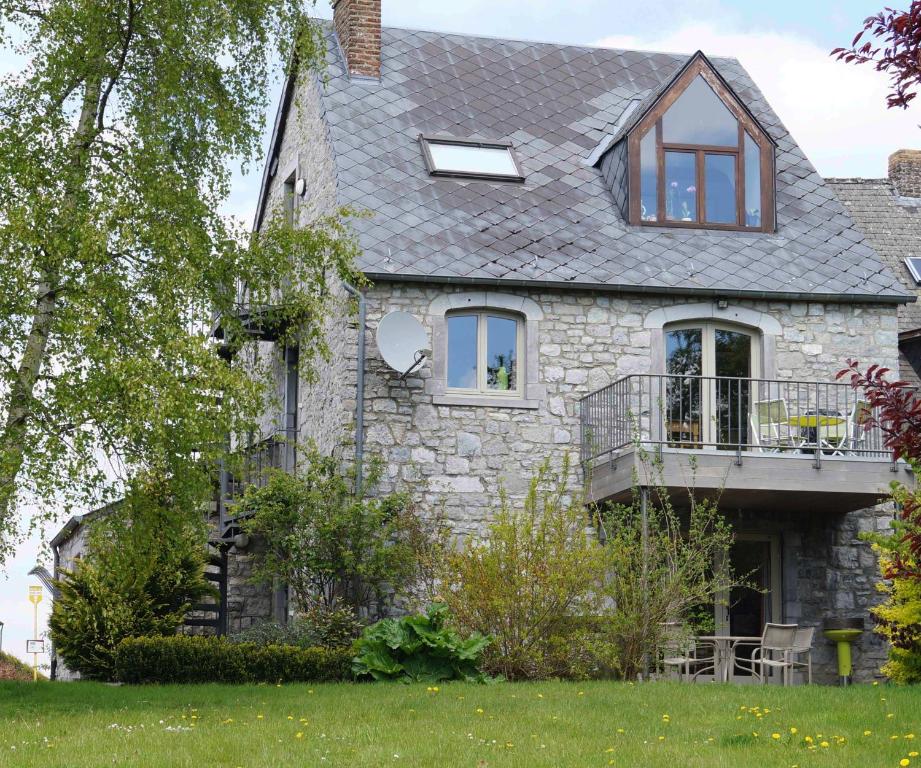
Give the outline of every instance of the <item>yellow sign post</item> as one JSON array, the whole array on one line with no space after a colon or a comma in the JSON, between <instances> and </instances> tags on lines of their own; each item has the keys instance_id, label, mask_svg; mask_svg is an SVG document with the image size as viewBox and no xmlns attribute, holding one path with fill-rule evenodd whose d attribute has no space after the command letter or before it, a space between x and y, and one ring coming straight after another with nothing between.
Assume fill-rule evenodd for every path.
<instances>
[{"instance_id":1,"label":"yellow sign post","mask_svg":"<svg viewBox=\"0 0 921 768\"><path fill-rule=\"evenodd\" d=\"M38 606L42 599L42 586L30 586L28 598L33 606L33 638L37 638L38 634ZM33 682L37 681L38 671L38 654L36 651L33 655Z\"/></svg>"}]
</instances>

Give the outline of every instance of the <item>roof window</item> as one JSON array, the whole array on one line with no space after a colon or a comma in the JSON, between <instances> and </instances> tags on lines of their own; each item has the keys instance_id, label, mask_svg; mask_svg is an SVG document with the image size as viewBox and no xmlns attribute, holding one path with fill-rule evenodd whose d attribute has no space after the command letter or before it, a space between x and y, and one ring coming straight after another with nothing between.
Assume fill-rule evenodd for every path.
<instances>
[{"instance_id":1,"label":"roof window","mask_svg":"<svg viewBox=\"0 0 921 768\"><path fill-rule=\"evenodd\" d=\"M905 263L909 271L917 284L921 286L921 257L914 257L910 256L905 258Z\"/></svg>"},{"instance_id":2,"label":"roof window","mask_svg":"<svg viewBox=\"0 0 921 768\"><path fill-rule=\"evenodd\" d=\"M470 139L419 136L427 169L432 176L524 182L524 175L516 157L511 143L506 141L485 141Z\"/></svg>"}]
</instances>

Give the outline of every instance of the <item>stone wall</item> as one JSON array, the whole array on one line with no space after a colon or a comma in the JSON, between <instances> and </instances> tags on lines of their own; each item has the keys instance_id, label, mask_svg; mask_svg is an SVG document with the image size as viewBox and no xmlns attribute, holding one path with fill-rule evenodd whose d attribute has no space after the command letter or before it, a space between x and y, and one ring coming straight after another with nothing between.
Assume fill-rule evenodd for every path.
<instances>
[{"instance_id":1,"label":"stone wall","mask_svg":"<svg viewBox=\"0 0 921 768\"><path fill-rule=\"evenodd\" d=\"M862 616L866 618L866 630L853 647L854 679L860 683L882 678L879 671L886 659L887 645L883 639L872 631L869 609L880 602L882 597L875 587L879 574L876 558L869 544L860 540L859 535L864 532L888 530L894 515L892 507L888 505L841 515L814 515L805 510L779 510L769 516L741 511L728 515L735 529L750 534L777 535L781 550L782 621L816 627L812 658L815 683L832 683L837 680L836 649L822 634L822 621L827 618Z\"/></svg>"},{"instance_id":2,"label":"stone wall","mask_svg":"<svg viewBox=\"0 0 921 768\"><path fill-rule=\"evenodd\" d=\"M431 331L434 323L428 312L432 302L446 293L466 292L460 287L380 283L370 291L365 415L368 451L382 455L388 468L387 487L424 480L428 505L442 505L455 527L463 533L475 532L486 521L501 482L511 494L523 493L528 478L546 457L558 466L567 452L576 459L579 449L579 398L627 374L655 371L650 330L643 326L651 311L679 303L677 299L658 297L627 297L585 292L504 291L534 300L544 313L538 329L538 377L546 392L533 408L484 407L440 404L430 393L432 365L403 381L383 363L374 343L374 331L381 316L395 309L411 312ZM782 332L774 340L774 371L764 375L777 378L831 381L849 356L897 365L897 321L894 307L800 304L785 302L739 302L738 306L762 313L777 320ZM355 336L343 345L353 367ZM307 424L313 419L309 413L300 417Z\"/></svg>"},{"instance_id":3,"label":"stone wall","mask_svg":"<svg viewBox=\"0 0 921 768\"><path fill-rule=\"evenodd\" d=\"M503 294L535 300L544 318L538 321L538 377L543 390L534 407L523 408L441 405L433 393L431 363L404 381L381 360L373 335L380 317L396 309L413 313L432 334L438 320L428 314L433 302L448 293L483 295L460 287L380 283L369 291L365 409L367 452L383 457L387 471L382 491L409 487L421 493L424 511L443 510L457 534L476 535L489 522L500 485L514 497L524 493L527 481L544 458L560 467L565 453L577 460L579 448L579 398L619 377L656 369L647 319L653 311L690 302L661 297L617 296L589 292L507 291ZM750 532L769 528L781 536L784 555L784 613L787 620L820 625L827 615L862 615L875 600L876 563L868 546L857 539L858 531L888 525L890 510L871 510L817 519L806 510L779 511L769 519L740 517L738 529ZM726 309L727 317L760 313L775 320L781 332L772 340L773 378L831 381L850 355L891 365L896 362L896 310L888 306L829 305L782 302L737 302ZM345 394L338 403L304 397L299 418L303 434L321 420L351 426L357 328L353 318L337 326L337 347L350 374L338 373ZM873 677L885 656L885 645L869 631L856 647L855 666L859 680ZM817 632L815 649L816 679L831 680L834 675L833 649ZM582 481L577 464L569 477L575 490ZM339 419L330 419L329 407L340 407Z\"/></svg>"}]
</instances>

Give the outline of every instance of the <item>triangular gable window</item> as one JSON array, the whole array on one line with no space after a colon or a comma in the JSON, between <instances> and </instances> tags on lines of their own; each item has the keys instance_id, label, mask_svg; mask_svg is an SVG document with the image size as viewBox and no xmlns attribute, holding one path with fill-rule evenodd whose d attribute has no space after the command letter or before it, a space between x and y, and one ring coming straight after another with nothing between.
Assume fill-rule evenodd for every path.
<instances>
[{"instance_id":1,"label":"triangular gable window","mask_svg":"<svg viewBox=\"0 0 921 768\"><path fill-rule=\"evenodd\" d=\"M702 54L696 54L671 84L630 131L628 141L629 185L629 209L631 224L759 231L771 231L774 227L774 146L772 140L741 104Z\"/></svg>"}]
</instances>

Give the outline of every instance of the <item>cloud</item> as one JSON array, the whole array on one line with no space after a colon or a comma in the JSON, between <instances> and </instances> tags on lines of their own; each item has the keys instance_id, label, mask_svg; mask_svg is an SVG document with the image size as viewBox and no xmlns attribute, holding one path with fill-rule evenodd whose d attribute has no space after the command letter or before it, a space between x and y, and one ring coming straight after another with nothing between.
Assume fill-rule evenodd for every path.
<instances>
[{"instance_id":1,"label":"cloud","mask_svg":"<svg viewBox=\"0 0 921 768\"><path fill-rule=\"evenodd\" d=\"M886 109L887 77L870 67L848 65L835 61L823 47L799 37L771 32L724 30L711 23L693 23L655 37L623 35L607 36L597 42L599 46L694 53L699 48L709 55L733 56L739 59L819 172L826 176L882 177L886 175L888 154L900 148L921 146L921 112L917 107L906 111Z\"/></svg>"}]
</instances>

